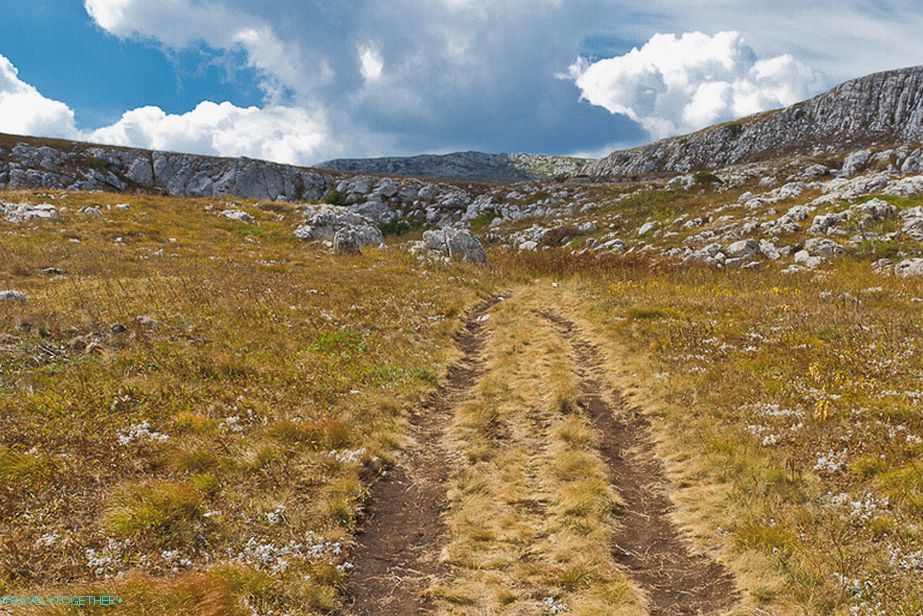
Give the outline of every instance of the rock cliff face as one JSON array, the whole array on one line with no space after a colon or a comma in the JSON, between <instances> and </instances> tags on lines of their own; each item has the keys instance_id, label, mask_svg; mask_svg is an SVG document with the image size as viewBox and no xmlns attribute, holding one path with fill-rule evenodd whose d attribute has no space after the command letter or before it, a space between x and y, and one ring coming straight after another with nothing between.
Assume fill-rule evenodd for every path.
<instances>
[{"instance_id":1,"label":"rock cliff face","mask_svg":"<svg viewBox=\"0 0 923 616\"><path fill-rule=\"evenodd\" d=\"M570 177L579 173L588 160L569 157L527 154L489 154L478 152L458 152L444 155L424 155L408 157L391 157L364 159L340 159L319 163L318 168L350 173L367 173L486 182L502 182L506 183L558 177Z\"/></svg>"},{"instance_id":2,"label":"rock cliff face","mask_svg":"<svg viewBox=\"0 0 923 616\"><path fill-rule=\"evenodd\" d=\"M600 161L589 163L584 170L585 174L595 176L637 176L660 172L686 172L697 169L717 169L731 164L755 161L788 154L809 154L827 151L847 151L874 145L923 142L923 66L875 74L845 83L822 95L784 109L751 116L732 123L710 127L686 136L666 139L646 146L614 152Z\"/></svg>"},{"instance_id":3,"label":"rock cliff face","mask_svg":"<svg viewBox=\"0 0 923 616\"><path fill-rule=\"evenodd\" d=\"M233 159L83 144L75 142L0 135L0 188L50 188L117 191L143 190L177 196L212 196L229 195L247 198L280 200L319 199L341 179L337 175L310 169L243 158Z\"/></svg>"}]
</instances>

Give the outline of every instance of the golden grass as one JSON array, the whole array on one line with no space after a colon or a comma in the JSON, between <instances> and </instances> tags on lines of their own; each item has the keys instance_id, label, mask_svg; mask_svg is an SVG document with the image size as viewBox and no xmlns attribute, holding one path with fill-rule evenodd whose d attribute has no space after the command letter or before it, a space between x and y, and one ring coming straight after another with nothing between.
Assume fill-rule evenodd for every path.
<instances>
[{"instance_id":1,"label":"golden grass","mask_svg":"<svg viewBox=\"0 0 923 616\"><path fill-rule=\"evenodd\" d=\"M447 437L448 447L463 454L451 482L448 521L451 540L444 553L452 572L432 589L440 613L467 614L548 614L551 605L566 605L572 614L643 614L639 593L610 559L611 511L617 500L596 447L598 436L578 407L575 368L559 336L532 311L539 307L522 292L492 309L487 370L472 399L459 407Z\"/></svg>"}]
</instances>

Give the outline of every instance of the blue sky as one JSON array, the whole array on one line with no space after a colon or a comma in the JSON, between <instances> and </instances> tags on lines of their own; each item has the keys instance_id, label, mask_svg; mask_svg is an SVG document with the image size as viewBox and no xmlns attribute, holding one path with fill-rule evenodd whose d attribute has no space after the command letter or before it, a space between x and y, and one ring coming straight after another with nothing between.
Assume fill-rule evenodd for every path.
<instances>
[{"instance_id":1,"label":"blue sky","mask_svg":"<svg viewBox=\"0 0 923 616\"><path fill-rule=\"evenodd\" d=\"M303 164L340 156L393 155L461 150L598 154L799 100L846 79L878 70L923 63L923 9L916 1L822 0L815 2L744 0L387 0L157 0L0 0L0 130L232 156L245 155Z\"/></svg>"}]
</instances>

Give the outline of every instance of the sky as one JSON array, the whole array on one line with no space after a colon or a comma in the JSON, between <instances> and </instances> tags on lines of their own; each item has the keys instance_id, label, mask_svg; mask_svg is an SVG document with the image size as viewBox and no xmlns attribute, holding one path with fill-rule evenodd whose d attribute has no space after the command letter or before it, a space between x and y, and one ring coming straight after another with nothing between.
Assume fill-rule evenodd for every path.
<instances>
[{"instance_id":1,"label":"sky","mask_svg":"<svg viewBox=\"0 0 923 616\"><path fill-rule=\"evenodd\" d=\"M17 0L0 0L0 132L68 138L103 143L225 156L244 156L305 165L333 158L440 153L469 150L594 156L802 100L849 79L884 70L923 63L923 3L914 0L537 0Z\"/></svg>"}]
</instances>

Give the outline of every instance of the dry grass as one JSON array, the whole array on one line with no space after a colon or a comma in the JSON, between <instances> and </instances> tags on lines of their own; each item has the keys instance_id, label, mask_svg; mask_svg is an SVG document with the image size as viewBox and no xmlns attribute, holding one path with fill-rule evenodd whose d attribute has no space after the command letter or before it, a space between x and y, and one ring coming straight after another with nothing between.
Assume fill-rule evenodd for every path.
<instances>
[{"instance_id":1,"label":"dry grass","mask_svg":"<svg viewBox=\"0 0 923 616\"><path fill-rule=\"evenodd\" d=\"M578 406L575 367L557 334L531 311L541 306L531 302L527 294L517 294L491 311L488 371L472 400L460 407L448 436L449 446L462 456L451 482L448 521L451 539L445 553L453 573L433 590L444 613L543 614L565 605L574 614L642 614L638 592L611 560L611 511L617 500L596 447L598 436Z\"/></svg>"},{"instance_id":2,"label":"dry grass","mask_svg":"<svg viewBox=\"0 0 923 616\"><path fill-rule=\"evenodd\" d=\"M458 314L484 287L469 267L424 269L399 250L378 251L356 258L334 258L299 243L290 233L299 218L292 206L238 202L257 219L253 225L218 218L221 202L117 195L54 193L4 195L5 200L52 201L67 210L61 219L18 226L0 222L0 288L18 288L30 295L27 304L0 304L0 586L3 594L95 589L124 596L123 612L145 614L309 613L324 612L337 607L350 532L367 488L362 476L388 459L401 439L406 412L434 386L448 357ZM100 205L102 217L79 213L84 205ZM48 266L66 269L65 276L47 276L40 271ZM128 211L108 207L129 201Z\"/></svg>"},{"instance_id":3,"label":"dry grass","mask_svg":"<svg viewBox=\"0 0 923 616\"><path fill-rule=\"evenodd\" d=\"M855 252L822 274L783 275L774 271L725 273L655 264L643 257L574 257L561 250L515 255L492 254L495 269L423 267L398 250L372 251L361 257L332 258L292 239L297 213L289 206L238 202L258 220L250 225L216 217L217 201L59 193L4 195L4 199L50 200L68 207L63 219L15 227L0 221L0 287L26 291L28 304L0 303L0 590L3 594L60 591L119 593L127 599L123 612L145 614L323 613L338 609L344 565L340 541L348 544L370 471L387 461L402 441L406 412L432 390L449 358L458 316L484 289L520 285L524 290L492 311L488 374L454 418L446 444L459 454L450 494L448 563L452 574L432 590L445 613L547 613L546 598L584 614L642 612L640 596L609 556L612 505L617 498L596 451L597 435L574 403L578 381L561 339L529 310L554 305L572 318L606 355L610 375L650 417L672 484L676 520L696 546L711 553L733 571L744 594L742 613L915 615L923 612L923 319L921 282L872 275L869 265L883 247ZM706 189L683 197L660 192L627 200L609 214L618 228L704 212L718 203ZM80 206L100 204L103 217L80 215ZM45 267L66 268L65 276L45 276ZM106 207L127 200L127 212Z\"/></svg>"}]
</instances>

